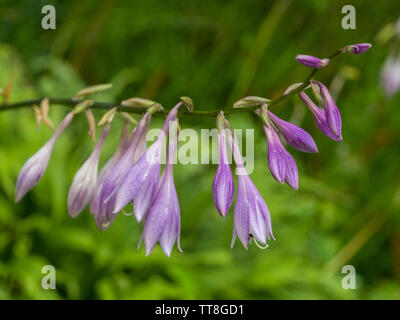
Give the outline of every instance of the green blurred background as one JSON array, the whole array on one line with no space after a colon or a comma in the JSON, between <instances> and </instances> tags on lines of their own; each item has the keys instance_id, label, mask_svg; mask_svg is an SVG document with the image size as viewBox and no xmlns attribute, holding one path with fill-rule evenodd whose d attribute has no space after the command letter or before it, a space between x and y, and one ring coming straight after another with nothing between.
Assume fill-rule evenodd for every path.
<instances>
[{"instance_id":1,"label":"green blurred background","mask_svg":"<svg viewBox=\"0 0 400 320\"><path fill-rule=\"evenodd\" d=\"M267 165L265 137L259 123L251 115L240 113L229 118L236 128L255 128L255 170L251 176L269 206L276 240L264 251L251 244L248 252L238 243L230 250L233 215L232 209L226 219L221 219L213 205L211 187L216 165L176 165L175 180L182 213L182 255L174 248L171 258L165 257L158 246L149 257L136 248L142 229L132 216L119 215L110 230L99 232L86 209L77 219L70 219L66 209L67 195L73 176L93 148L85 117L79 115L57 142L46 173L38 185L18 204L13 203L15 182L21 166L52 134L44 125L37 132L33 111L29 108L0 112L0 299L341 299L400 299L400 173L400 94L386 99L379 84L380 69L389 51L389 45L375 39L380 30L400 16L400 1L338 1L316 0L294 1L162 1L158 0L136 1L109 0L77 1L54 1L2 0L0 4L0 87L6 86L12 72L15 74L11 102L40 97L70 97L85 86L107 82L114 83L112 89L95 97L99 101L118 101L134 96L155 99L169 109L181 95L191 96L198 110L227 106L244 95L256 95L271 98L279 96L288 85L305 79L310 71L293 60L298 53L327 56L348 43L371 42L375 46L364 55L341 55L315 77L331 87L343 117L343 143L335 143L320 133L297 97L273 108L278 115L299 124L313 135L319 147L319 154L303 154L290 149L297 162L300 174L300 188L297 192L276 182L270 175ZM115 149L123 122L116 119L100 160L103 164ZM57 30L43 30L41 8L47 4L55 4L57 15ZM357 290L342 289L342 266L352 264L357 271ZM57 290L44 290L41 286L43 265L56 266ZM347 3L356 7L356 30L343 30L341 9ZM182 118L182 128L214 128L214 119ZM54 123L58 123L69 109L54 105L49 113ZM159 117L151 125L158 128L162 122ZM97 121L104 112L96 110Z\"/></svg>"}]
</instances>

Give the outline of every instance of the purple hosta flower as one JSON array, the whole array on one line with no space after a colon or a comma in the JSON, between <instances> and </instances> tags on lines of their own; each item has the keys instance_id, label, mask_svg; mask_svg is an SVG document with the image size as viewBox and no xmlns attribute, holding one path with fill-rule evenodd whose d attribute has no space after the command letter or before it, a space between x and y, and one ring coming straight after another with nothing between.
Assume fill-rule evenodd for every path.
<instances>
[{"instance_id":1,"label":"purple hosta flower","mask_svg":"<svg viewBox=\"0 0 400 320\"><path fill-rule=\"evenodd\" d=\"M268 110L268 115L269 117L279 130L286 142L294 148L298 150L303 152L314 153L318 152L316 144L311 135L304 130L299 127L281 119Z\"/></svg>"},{"instance_id":2,"label":"purple hosta flower","mask_svg":"<svg viewBox=\"0 0 400 320\"><path fill-rule=\"evenodd\" d=\"M109 171L105 178L98 197L99 208L94 213L97 226L102 230L110 226L116 217L113 213L115 206L115 192L126 174L132 167L135 163L138 157L143 154L136 154L142 151L142 149L137 149L138 145L142 144L141 140L146 139L147 131L151 118L151 113L147 112L143 117L132 133L131 136L128 148L116 163Z\"/></svg>"},{"instance_id":3,"label":"purple hosta flower","mask_svg":"<svg viewBox=\"0 0 400 320\"><path fill-rule=\"evenodd\" d=\"M17 180L15 201L17 202L21 200L25 194L37 184L43 175L46 169L54 146L56 141L60 135L66 128L70 123L74 117L74 113L70 112L62 121L53 135L47 143L43 146L32 156L27 160L20 172Z\"/></svg>"},{"instance_id":4,"label":"purple hosta flower","mask_svg":"<svg viewBox=\"0 0 400 320\"><path fill-rule=\"evenodd\" d=\"M180 245L180 209L177 195L174 183L173 174L173 165L174 159L177 149L177 135L176 131L177 123L177 119L171 123L171 131L175 133L169 135L169 140L167 158L167 163L156 192L148 209L144 221L144 229L141 241L143 240L146 248L146 255L149 255L155 245L159 242L164 253L169 257L171 253L175 241L177 241L178 250L182 252Z\"/></svg>"},{"instance_id":5,"label":"purple hosta flower","mask_svg":"<svg viewBox=\"0 0 400 320\"><path fill-rule=\"evenodd\" d=\"M313 68L322 68L328 65L330 61L328 58L322 59L309 55L304 55L300 54L296 56L296 60L300 63L308 67Z\"/></svg>"},{"instance_id":6,"label":"purple hosta flower","mask_svg":"<svg viewBox=\"0 0 400 320\"><path fill-rule=\"evenodd\" d=\"M391 97L399 91L400 87L400 54L396 57L391 55L386 60L383 66L381 74L381 82L386 96Z\"/></svg>"},{"instance_id":7,"label":"purple hosta flower","mask_svg":"<svg viewBox=\"0 0 400 320\"><path fill-rule=\"evenodd\" d=\"M100 137L92 153L75 175L68 195L68 211L70 216L74 218L78 216L92 199L95 193L96 189L98 165L101 150L105 140L110 130L110 123L107 123L103 129Z\"/></svg>"},{"instance_id":8,"label":"purple hosta flower","mask_svg":"<svg viewBox=\"0 0 400 320\"><path fill-rule=\"evenodd\" d=\"M345 47L344 49L347 53L348 52L355 54L361 54L363 53L372 47L373 46L369 43L361 43L357 44L351 45Z\"/></svg>"},{"instance_id":9,"label":"purple hosta flower","mask_svg":"<svg viewBox=\"0 0 400 320\"><path fill-rule=\"evenodd\" d=\"M316 105L314 103L305 92L299 92L299 96L303 102L308 108L312 113L315 121L322 133L331 139L335 141L342 141L342 137L338 138L334 133L328 124L325 110L324 110L320 108Z\"/></svg>"},{"instance_id":10,"label":"purple hosta flower","mask_svg":"<svg viewBox=\"0 0 400 320\"><path fill-rule=\"evenodd\" d=\"M141 221L145 214L157 189L160 176L160 169L163 143L167 134L168 134L170 122L176 119L178 110L182 103L180 102L169 112L162 129L157 139L141 157L124 177L116 193L116 197L114 209L114 213L117 213L123 209L129 202L134 201L134 212L138 221Z\"/></svg>"},{"instance_id":11,"label":"purple hosta flower","mask_svg":"<svg viewBox=\"0 0 400 320\"><path fill-rule=\"evenodd\" d=\"M238 182L237 197L234 210L234 226L231 246L232 248L237 236L247 250L249 242L252 236L258 241L266 245L266 240L271 238L275 239L272 233L270 213L265 202L254 184L248 175L246 170L243 164L243 160L240 153L238 144L229 133L228 137L237 167L238 177Z\"/></svg>"},{"instance_id":12,"label":"purple hosta flower","mask_svg":"<svg viewBox=\"0 0 400 320\"><path fill-rule=\"evenodd\" d=\"M338 140L338 141L342 141L342 132L341 134L342 126L342 122L340 112L336 105L336 104L329 92L329 91L325 85L318 81L312 81L313 86L315 84L318 86L323 100L327 123Z\"/></svg>"},{"instance_id":13,"label":"purple hosta flower","mask_svg":"<svg viewBox=\"0 0 400 320\"><path fill-rule=\"evenodd\" d=\"M268 158L269 166L271 173L276 180L281 183L285 182L294 189L297 190L298 188L298 171L297 166L293 158L290 154L284 147L281 142L277 133L271 124L269 126L263 125L264 131L266 135L268 143Z\"/></svg>"},{"instance_id":14,"label":"purple hosta flower","mask_svg":"<svg viewBox=\"0 0 400 320\"><path fill-rule=\"evenodd\" d=\"M229 163L227 154L225 138L226 134L224 129L219 132L219 162L216 173L213 183L213 195L214 203L219 213L223 217L225 217L232 203L234 195L234 184L232 172Z\"/></svg>"},{"instance_id":15,"label":"purple hosta flower","mask_svg":"<svg viewBox=\"0 0 400 320\"><path fill-rule=\"evenodd\" d=\"M102 168L98 176L96 190L90 206L90 213L100 212L100 192L106 177L109 172L123 155L127 149L129 145L130 140L129 131L129 122L126 122L121 133L120 141L114 154L113 155Z\"/></svg>"}]
</instances>

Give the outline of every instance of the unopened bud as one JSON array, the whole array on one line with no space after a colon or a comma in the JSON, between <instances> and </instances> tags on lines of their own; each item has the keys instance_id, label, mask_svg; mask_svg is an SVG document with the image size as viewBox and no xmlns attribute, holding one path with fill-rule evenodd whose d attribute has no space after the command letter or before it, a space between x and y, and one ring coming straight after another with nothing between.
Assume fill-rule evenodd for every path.
<instances>
[{"instance_id":1,"label":"unopened bud","mask_svg":"<svg viewBox=\"0 0 400 320\"><path fill-rule=\"evenodd\" d=\"M104 125L106 123L110 123L113 119L117 111L117 108L115 107L106 112L101 119L98 124L98 126Z\"/></svg>"},{"instance_id":2,"label":"unopened bud","mask_svg":"<svg viewBox=\"0 0 400 320\"><path fill-rule=\"evenodd\" d=\"M121 105L129 107L149 107L155 104L156 102L151 100L137 97L133 97L122 101L121 104Z\"/></svg>"},{"instance_id":3,"label":"unopened bud","mask_svg":"<svg viewBox=\"0 0 400 320\"><path fill-rule=\"evenodd\" d=\"M234 103L233 108L242 108L244 107L255 106L267 103L271 100L262 97L254 96L248 96L241 99Z\"/></svg>"},{"instance_id":4,"label":"unopened bud","mask_svg":"<svg viewBox=\"0 0 400 320\"><path fill-rule=\"evenodd\" d=\"M322 68L328 65L330 61L328 58L322 59L309 55L305 55L299 54L298 56L297 54L296 60L300 63L308 67L313 68Z\"/></svg>"},{"instance_id":5,"label":"unopened bud","mask_svg":"<svg viewBox=\"0 0 400 320\"><path fill-rule=\"evenodd\" d=\"M91 110L89 109L84 111L87 118L89 127L89 131L88 134L90 135L93 142L94 144L96 141L96 125L94 116Z\"/></svg>"},{"instance_id":6,"label":"unopened bud","mask_svg":"<svg viewBox=\"0 0 400 320\"><path fill-rule=\"evenodd\" d=\"M192 112L194 109L194 105L192 99L188 97L184 96L179 98L181 99L181 101L185 107L189 110L187 111Z\"/></svg>"},{"instance_id":7,"label":"unopened bud","mask_svg":"<svg viewBox=\"0 0 400 320\"><path fill-rule=\"evenodd\" d=\"M100 84L98 85L90 86L79 91L78 91L74 97L75 98L79 98L92 94L98 93L106 90L112 87L112 84Z\"/></svg>"},{"instance_id":8,"label":"unopened bud","mask_svg":"<svg viewBox=\"0 0 400 320\"><path fill-rule=\"evenodd\" d=\"M73 110L74 114L76 114L84 111L88 108L92 106L94 103L94 101L90 100L84 100L76 105Z\"/></svg>"}]
</instances>

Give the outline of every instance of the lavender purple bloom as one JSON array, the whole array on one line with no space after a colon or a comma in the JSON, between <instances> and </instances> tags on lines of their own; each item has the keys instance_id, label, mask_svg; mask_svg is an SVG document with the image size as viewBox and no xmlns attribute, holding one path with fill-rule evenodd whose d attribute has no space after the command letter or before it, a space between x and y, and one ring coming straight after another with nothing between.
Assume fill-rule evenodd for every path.
<instances>
[{"instance_id":1,"label":"lavender purple bloom","mask_svg":"<svg viewBox=\"0 0 400 320\"><path fill-rule=\"evenodd\" d=\"M214 203L219 213L223 217L225 217L231 206L233 199L235 190L232 172L229 164L226 147L226 134L223 128L219 133L219 162L216 173L213 183L213 197Z\"/></svg>"},{"instance_id":2,"label":"lavender purple bloom","mask_svg":"<svg viewBox=\"0 0 400 320\"><path fill-rule=\"evenodd\" d=\"M266 245L266 239L275 239L272 232L270 213L264 200L248 175L246 170L243 164L243 160L239 150L239 147L235 139L229 133L228 137L236 163L237 169L241 174L238 175L238 182L237 197L234 210L234 223L231 247L233 247L237 236L247 250L249 242L252 236L258 241Z\"/></svg>"},{"instance_id":3,"label":"lavender purple bloom","mask_svg":"<svg viewBox=\"0 0 400 320\"><path fill-rule=\"evenodd\" d=\"M110 123L107 123L102 130L100 137L92 153L75 175L68 195L68 211L71 217L75 218L81 213L94 196L96 189L97 179L98 163L102 147L107 136L110 130Z\"/></svg>"},{"instance_id":4,"label":"lavender purple bloom","mask_svg":"<svg viewBox=\"0 0 400 320\"><path fill-rule=\"evenodd\" d=\"M267 138L268 144L268 159L270 171L274 178L280 183L286 182L290 186L294 189L298 191L298 170L295 161L291 155L286 150L282 144L277 133L272 125L264 125L263 127Z\"/></svg>"},{"instance_id":5,"label":"lavender purple bloom","mask_svg":"<svg viewBox=\"0 0 400 320\"><path fill-rule=\"evenodd\" d=\"M138 154L143 151L143 148L138 148L139 145L144 143L141 140L145 141L148 127L151 117L151 113L147 112L133 131L131 135L129 145L127 149L114 166L110 170L105 178L99 194L98 199L100 205L97 211L94 212L97 226L102 229L109 227L116 217L116 214L114 213L116 196L116 191L123 180L127 172L135 165L136 161L143 154Z\"/></svg>"},{"instance_id":6,"label":"lavender purple bloom","mask_svg":"<svg viewBox=\"0 0 400 320\"><path fill-rule=\"evenodd\" d=\"M268 115L271 120L274 124L277 127L287 143L297 150L304 152L310 153L314 153L318 152L316 144L312 137L306 131L295 125L281 119L268 110Z\"/></svg>"},{"instance_id":7,"label":"lavender purple bloom","mask_svg":"<svg viewBox=\"0 0 400 320\"><path fill-rule=\"evenodd\" d=\"M315 121L321 132L325 135L331 139L335 141L342 141L342 137L337 137L333 131L332 130L327 121L326 111L322 109L315 105L313 101L311 100L307 94L303 92L299 92L299 96L303 102L312 113Z\"/></svg>"},{"instance_id":8,"label":"lavender purple bloom","mask_svg":"<svg viewBox=\"0 0 400 320\"><path fill-rule=\"evenodd\" d=\"M296 56L296 61L308 67L313 68L322 68L328 65L330 61L328 58L322 59L310 55L306 55L300 54Z\"/></svg>"},{"instance_id":9,"label":"lavender purple bloom","mask_svg":"<svg viewBox=\"0 0 400 320\"><path fill-rule=\"evenodd\" d=\"M351 45L345 47L344 50L344 51L349 52L355 54L361 54L363 53L372 47L373 46L369 43L361 43L357 44Z\"/></svg>"},{"instance_id":10,"label":"lavender purple bloom","mask_svg":"<svg viewBox=\"0 0 400 320\"><path fill-rule=\"evenodd\" d=\"M146 248L146 255L149 255L158 241L164 253L169 257L176 240L177 244L178 250L182 252L180 245L180 209L173 177L173 165L174 159L177 149L177 119L171 123L171 130L172 134L169 135L169 140L167 156L167 163L156 192L147 211L144 221L144 229L141 241L143 240Z\"/></svg>"},{"instance_id":11,"label":"lavender purple bloom","mask_svg":"<svg viewBox=\"0 0 400 320\"><path fill-rule=\"evenodd\" d=\"M150 147L140 158L127 173L123 179L119 187L115 191L115 200L114 213L117 213L123 209L129 202L134 201L134 212L138 221L141 221L145 214L157 189L160 175L160 168L163 142L168 133L170 122L175 120L179 109L182 104L181 101L171 110L166 118L162 129L157 139Z\"/></svg>"},{"instance_id":12,"label":"lavender purple bloom","mask_svg":"<svg viewBox=\"0 0 400 320\"><path fill-rule=\"evenodd\" d=\"M109 172L123 155L127 149L129 145L130 138L129 134L129 122L127 121L124 126L122 130L120 140L117 147L116 151L113 155L102 168L98 176L96 190L90 205L90 212L92 213L96 212L100 212L100 192L102 188L104 181L107 176Z\"/></svg>"},{"instance_id":13,"label":"lavender purple bloom","mask_svg":"<svg viewBox=\"0 0 400 320\"><path fill-rule=\"evenodd\" d=\"M327 122L333 133L340 142L342 139L342 132L341 134L342 126L342 122L340 112L335 103L335 102L329 92L329 91L325 85L318 81L312 81L313 86L315 83L319 88L324 104L325 113Z\"/></svg>"},{"instance_id":14,"label":"lavender purple bloom","mask_svg":"<svg viewBox=\"0 0 400 320\"><path fill-rule=\"evenodd\" d=\"M71 122L74 116L74 112L70 112L62 121L53 135L47 143L43 146L32 156L28 159L22 168L20 172L17 180L15 201L18 202L23 198L25 194L37 184L43 175L47 167L52 151L54 147L55 143L60 135L68 126Z\"/></svg>"}]
</instances>

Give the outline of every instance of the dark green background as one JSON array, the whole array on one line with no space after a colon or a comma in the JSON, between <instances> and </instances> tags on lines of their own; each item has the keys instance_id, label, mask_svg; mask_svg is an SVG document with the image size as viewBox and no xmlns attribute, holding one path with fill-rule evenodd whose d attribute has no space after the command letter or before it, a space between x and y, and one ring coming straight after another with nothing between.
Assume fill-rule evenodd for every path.
<instances>
[{"instance_id":1,"label":"dark green background","mask_svg":"<svg viewBox=\"0 0 400 320\"><path fill-rule=\"evenodd\" d=\"M277 183L270 175L267 166L265 135L253 116L241 113L229 118L235 128L255 128L255 170L251 176L269 206L276 240L264 251L252 245L247 252L237 243L234 249L230 249L233 215L232 209L226 220L220 217L213 206L211 186L216 165L176 165L175 178L182 214L182 255L175 248L170 259L165 257L158 246L148 258L136 247L142 229L133 217L120 215L107 232L99 232L87 210L76 219L69 218L66 209L67 193L74 174L89 154L92 148L84 115L78 116L56 144L47 172L38 185L18 205L13 202L16 177L22 165L51 135L51 131L43 126L37 133L31 108L0 112L0 298L47 299L166 299L400 299L400 186L399 182L400 140L400 95L385 99L379 84L380 71L390 45L376 41L376 35L388 23L395 21L400 14L400 1L219 1L213 0L191 1L119 1L115 0L77 1L13 1L0 1L0 87L6 86L12 68L16 74L11 101L47 96L70 97L84 86L111 81L115 87L95 98L102 101L117 101L134 96L152 98L170 109L181 95L191 96L198 110L229 106L237 99L249 94L271 98L279 96L288 85L305 79L310 71L293 60L298 53L327 56L344 45L369 41L375 46L362 56L341 55L315 77L328 85L344 81L342 90L333 89L343 117L343 143L335 143L321 134L297 97L275 107L276 113L284 119L293 119L313 135L319 147L319 154L302 154L290 149L298 164L300 175L300 189L296 192ZM54 4L57 12L57 30L43 30L41 9L44 4ZM57 290L46 290L41 288L42 266L55 265L57 273ZM357 30L343 30L341 9L346 3L356 6ZM344 290L341 285L343 265L353 265L357 273L357 290ZM103 151L102 164L111 155L117 143L122 121L117 119ZM183 118L180 123L183 128L214 128L214 119ZM50 116L57 124L67 112L66 106L52 106ZM151 125L158 128L162 122L159 117ZM100 118L102 111L95 111L96 119Z\"/></svg>"}]
</instances>

